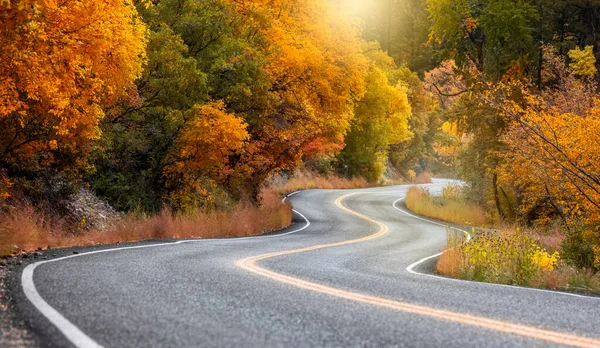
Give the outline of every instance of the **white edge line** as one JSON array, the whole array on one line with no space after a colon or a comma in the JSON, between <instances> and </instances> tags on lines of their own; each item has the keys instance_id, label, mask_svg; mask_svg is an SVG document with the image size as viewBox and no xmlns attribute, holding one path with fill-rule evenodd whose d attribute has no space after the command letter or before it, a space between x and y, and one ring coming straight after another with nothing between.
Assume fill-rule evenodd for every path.
<instances>
[{"instance_id":1,"label":"white edge line","mask_svg":"<svg viewBox=\"0 0 600 348\"><path fill-rule=\"evenodd\" d=\"M432 274L418 272L414 270L415 267L431 259L438 257L444 253L442 252L426 257L415 262L406 267L406 271L412 274L450 281L469 283L484 286L495 286L530 291L540 292L581 298L596 300L600 299L600 297L583 295L560 291L532 288L512 285L481 282L467 280L440 276ZM435 225L442 226L463 232L467 237L467 241L471 240L471 235L467 232L461 229L440 223L411 214L402 209L397 208L396 203L406 198L400 198L392 203L393 208L409 216Z\"/></svg>"},{"instance_id":2,"label":"white edge line","mask_svg":"<svg viewBox=\"0 0 600 348\"><path fill-rule=\"evenodd\" d=\"M285 233L268 235L225 239L209 239L183 240L175 242L136 246L114 248L92 251L74 255L70 255L50 260L40 261L27 265L23 271L21 277L22 288L26 297L41 314L49 320L74 346L84 348L99 348L104 347L88 336L80 329L44 300L37 290L33 278L34 272L38 265L94 254L125 250L176 245L186 243L233 241L252 239L257 239L279 237L299 232L309 227L311 223L301 212L291 209L305 220L305 224L300 228ZM296 193L295 192L283 198L282 203L288 197Z\"/></svg>"}]
</instances>

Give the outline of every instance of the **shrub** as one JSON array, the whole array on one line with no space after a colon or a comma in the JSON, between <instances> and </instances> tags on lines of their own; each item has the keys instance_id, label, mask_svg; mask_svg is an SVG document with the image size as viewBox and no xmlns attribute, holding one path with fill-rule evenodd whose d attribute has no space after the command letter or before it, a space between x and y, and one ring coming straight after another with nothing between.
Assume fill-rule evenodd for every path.
<instances>
[{"instance_id":1,"label":"shrub","mask_svg":"<svg viewBox=\"0 0 600 348\"><path fill-rule=\"evenodd\" d=\"M559 252L550 253L544 249L531 237L517 229L498 232L494 231L473 231L470 242L451 240L448 249L457 264L457 270L449 269L446 255L443 266L437 268L440 273L479 281L509 284L528 285L534 277L553 271L558 266Z\"/></svg>"},{"instance_id":2,"label":"shrub","mask_svg":"<svg viewBox=\"0 0 600 348\"><path fill-rule=\"evenodd\" d=\"M570 264L578 268L593 270L597 272L600 268L600 250L597 246L600 244L596 236L599 235L583 225L573 225L567 233L562 245L562 249L565 260Z\"/></svg>"}]
</instances>

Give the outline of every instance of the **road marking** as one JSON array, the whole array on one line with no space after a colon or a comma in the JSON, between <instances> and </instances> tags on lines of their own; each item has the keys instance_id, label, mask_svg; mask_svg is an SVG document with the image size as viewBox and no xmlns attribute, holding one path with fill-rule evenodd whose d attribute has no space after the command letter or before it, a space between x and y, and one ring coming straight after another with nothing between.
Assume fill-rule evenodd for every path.
<instances>
[{"instance_id":1,"label":"road marking","mask_svg":"<svg viewBox=\"0 0 600 348\"><path fill-rule=\"evenodd\" d=\"M297 214L304 219L305 223L302 227L285 233L225 239L210 239L184 240L175 242L115 248L99 250L66 256L50 260L36 262L26 266L21 275L21 282L24 293L26 297L40 313L66 337L75 347L82 348L99 348L104 347L87 335L80 329L44 300L37 290L33 278L35 269L40 265L88 255L133 249L150 248L154 247L171 246L180 244L189 243L233 241L279 237L299 232L310 226L310 221L301 213L293 209L292 210ZM283 198L282 203L288 197L299 192L294 192Z\"/></svg>"},{"instance_id":2,"label":"road marking","mask_svg":"<svg viewBox=\"0 0 600 348\"><path fill-rule=\"evenodd\" d=\"M413 263L406 267L406 271L412 274L449 281L453 281L474 284L485 286L502 287L527 291L532 291L552 294L555 295L566 296L596 300L600 300L600 297L583 295L561 291L541 289L518 286L513 285L479 282L462 279L453 278L418 272L414 270L414 268L431 259L441 256L443 252L423 258ZM392 207L401 212L413 218L421 220L428 223L449 228L462 232L467 236L467 240L471 240L471 236L467 231L418 216L410 213L396 206L396 204L406 198L400 198L392 203Z\"/></svg>"},{"instance_id":3,"label":"road marking","mask_svg":"<svg viewBox=\"0 0 600 348\"><path fill-rule=\"evenodd\" d=\"M579 336L572 334L541 329L530 326L512 323L488 318L465 314L397 301L339 289L272 271L257 265L257 262L277 257L321 249L363 242L378 238L386 234L389 230L385 224L349 209L341 204L344 199L358 193L352 193L340 197L334 203L343 210L377 225L379 229L376 233L360 238L333 243L316 245L308 247L259 255L239 260L236 264L240 268L264 277L302 289L363 303L434 318L452 322L474 326L492 330L575 347L600 347L600 340Z\"/></svg>"}]
</instances>

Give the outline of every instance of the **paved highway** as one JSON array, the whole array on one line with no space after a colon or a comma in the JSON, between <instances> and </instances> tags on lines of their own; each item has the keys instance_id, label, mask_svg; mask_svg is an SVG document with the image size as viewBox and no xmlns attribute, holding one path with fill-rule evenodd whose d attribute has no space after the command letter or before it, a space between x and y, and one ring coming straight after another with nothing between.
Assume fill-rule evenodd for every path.
<instances>
[{"instance_id":1,"label":"paved highway","mask_svg":"<svg viewBox=\"0 0 600 348\"><path fill-rule=\"evenodd\" d=\"M561 346L600 347L600 298L580 296L554 292L453 280L431 276L435 259L424 261L407 272L407 266L439 252L445 243L445 227L402 213L401 202L409 186L390 187L344 191L338 190L315 190L299 192L290 197L296 211L295 224L277 234L250 238L140 243L116 249L89 249L89 253L32 264L22 270L18 309L40 337L39 343L46 346L115 347L460 347ZM436 180L427 186L433 191L441 190L445 180Z\"/></svg>"}]
</instances>

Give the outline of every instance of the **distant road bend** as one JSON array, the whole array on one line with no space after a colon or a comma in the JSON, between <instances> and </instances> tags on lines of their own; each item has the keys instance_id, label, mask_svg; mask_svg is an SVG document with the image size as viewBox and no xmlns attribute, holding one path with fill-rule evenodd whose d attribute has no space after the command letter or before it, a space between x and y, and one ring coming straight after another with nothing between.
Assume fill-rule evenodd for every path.
<instances>
[{"instance_id":1,"label":"distant road bend","mask_svg":"<svg viewBox=\"0 0 600 348\"><path fill-rule=\"evenodd\" d=\"M21 275L23 293L19 300L19 309L46 346L111 347L458 347L558 346L600 347L600 298L547 291L452 280L431 275L435 258L446 242L445 227L403 212L400 204L409 186L396 186L358 190L314 190L300 192L289 197L296 211L295 224L277 234L246 238L181 241L170 243L147 242L115 249L102 249L28 265ZM442 179L424 186L438 192L447 182Z\"/></svg>"}]
</instances>

